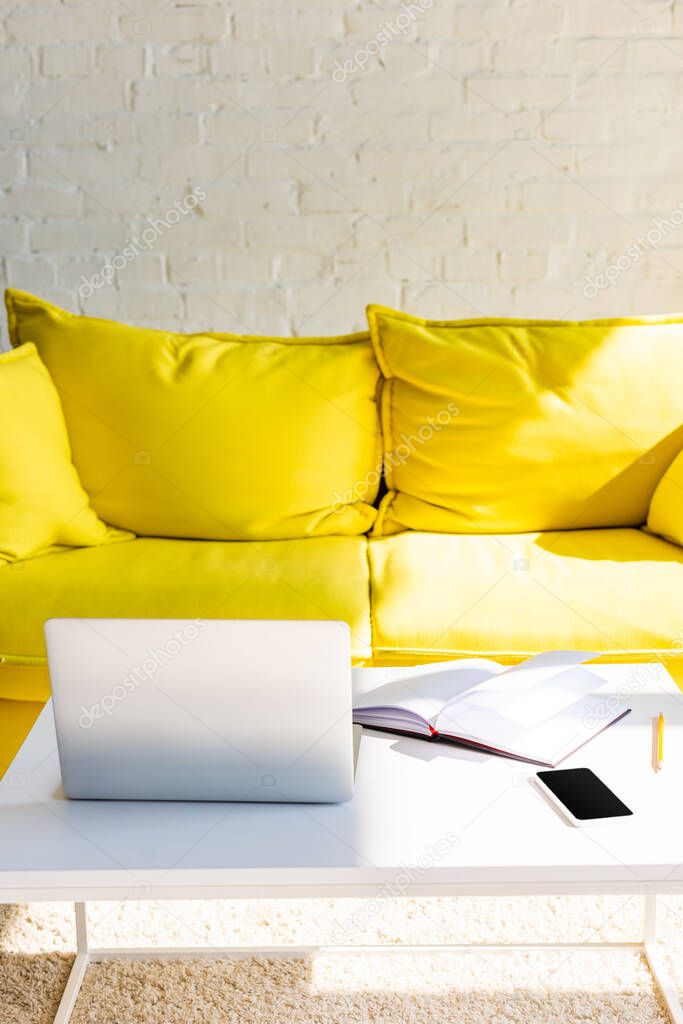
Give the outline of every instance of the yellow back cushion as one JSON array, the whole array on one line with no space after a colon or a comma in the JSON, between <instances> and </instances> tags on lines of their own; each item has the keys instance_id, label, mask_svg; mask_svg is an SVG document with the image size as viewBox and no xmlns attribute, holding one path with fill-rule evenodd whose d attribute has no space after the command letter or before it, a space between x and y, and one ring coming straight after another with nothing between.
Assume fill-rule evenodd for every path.
<instances>
[{"instance_id":1,"label":"yellow back cushion","mask_svg":"<svg viewBox=\"0 0 683 1024\"><path fill-rule=\"evenodd\" d=\"M372 339L383 374L382 411L388 493L383 500L374 533L393 533L406 529L459 533L518 532L643 524L657 483L683 443L683 317L575 322L504 320L446 321L426 320L372 305L368 311Z\"/></svg>"},{"instance_id":2,"label":"yellow back cushion","mask_svg":"<svg viewBox=\"0 0 683 1024\"><path fill-rule=\"evenodd\" d=\"M649 530L683 547L683 451L673 461L660 481L653 495L648 514L647 525Z\"/></svg>"},{"instance_id":3,"label":"yellow back cushion","mask_svg":"<svg viewBox=\"0 0 683 1024\"><path fill-rule=\"evenodd\" d=\"M215 334L182 335L73 315L25 293L9 290L6 295L12 345L32 340L50 371L61 398L76 467L95 510L109 522L144 535L214 539L272 539L334 534L355 535L368 531L374 520L381 446L375 395L379 373L367 333L334 338L284 339Z\"/></svg>"},{"instance_id":4,"label":"yellow back cushion","mask_svg":"<svg viewBox=\"0 0 683 1024\"><path fill-rule=\"evenodd\" d=\"M12 352L0 354L0 561L11 561L42 553L56 546L91 546L127 538L131 535L110 529L94 512L72 464L68 438L58 395L47 370L32 344L25 344Z\"/></svg>"}]
</instances>

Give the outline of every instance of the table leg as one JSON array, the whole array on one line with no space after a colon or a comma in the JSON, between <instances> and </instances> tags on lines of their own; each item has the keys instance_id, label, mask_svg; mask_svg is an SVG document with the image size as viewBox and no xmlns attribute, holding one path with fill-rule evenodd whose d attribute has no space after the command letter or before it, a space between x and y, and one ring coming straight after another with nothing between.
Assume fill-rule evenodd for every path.
<instances>
[{"instance_id":1,"label":"table leg","mask_svg":"<svg viewBox=\"0 0 683 1024\"><path fill-rule=\"evenodd\" d=\"M54 1020L54 1024L68 1024L78 996L90 959L88 940L86 903L74 903L75 912L77 945L77 953Z\"/></svg>"},{"instance_id":2,"label":"table leg","mask_svg":"<svg viewBox=\"0 0 683 1024\"><path fill-rule=\"evenodd\" d=\"M75 907L77 953L53 1024L68 1024L88 966L92 962L116 959L175 959L179 957L196 958L227 956L231 957L267 955L272 956L294 956L309 955L321 951L316 947L275 947L271 949L242 948L208 949L164 949L144 950L104 949L90 950L88 935L86 903L76 902ZM587 943L591 947L642 948L652 975L670 1016L672 1024L683 1024L683 1008L657 942L657 897L653 894L644 897L644 925L642 945L617 943ZM400 946L376 947L394 953L432 947L409 947ZM469 947L465 944L438 946L457 950L486 947ZM351 948L340 947L340 951L358 952L361 947ZM551 944L545 948L559 948L568 944ZM544 944L534 945L523 948L541 948ZM521 948L512 947L488 947L492 949ZM364 952L370 952L372 947L362 947Z\"/></svg>"},{"instance_id":3,"label":"table leg","mask_svg":"<svg viewBox=\"0 0 683 1024\"><path fill-rule=\"evenodd\" d=\"M83 901L74 903L75 913L77 944L77 953L88 953L89 949L87 918L87 904Z\"/></svg>"},{"instance_id":4,"label":"table leg","mask_svg":"<svg viewBox=\"0 0 683 1024\"><path fill-rule=\"evenodd\" d=\"M644 896L644 952L650 970L671 1018L672 1024L683 1024L683 1009L674 984L663 958L661 950L657 941L657 898L655 894Z\"/></svg>"}]
</instances>

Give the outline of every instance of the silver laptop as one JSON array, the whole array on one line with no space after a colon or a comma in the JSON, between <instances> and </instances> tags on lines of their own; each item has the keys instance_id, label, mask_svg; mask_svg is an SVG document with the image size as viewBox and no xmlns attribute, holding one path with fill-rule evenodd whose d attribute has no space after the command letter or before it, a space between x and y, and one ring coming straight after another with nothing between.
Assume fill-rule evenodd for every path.
<instances>
[{"instance_id":1,"label":"silver laptop","mask_svg":"<svg viewBox=\"0 0 683 1024\"><path fill-rule=\"evenodd\" d=\"M50 619L44 626L64 792L68 797L90 799L309 802L342 802L352 797L354 765L349 627L337 621L92 619Z\"/></svg>"}]
</instances>

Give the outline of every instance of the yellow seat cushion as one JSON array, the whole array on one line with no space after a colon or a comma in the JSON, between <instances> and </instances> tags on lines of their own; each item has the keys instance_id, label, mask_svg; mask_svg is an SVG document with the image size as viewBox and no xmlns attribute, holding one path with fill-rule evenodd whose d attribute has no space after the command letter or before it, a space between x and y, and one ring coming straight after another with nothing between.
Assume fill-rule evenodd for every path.
<instances>
[{"instance_id":1,"label":"yellow seat cushion","mask_svg":"<svg viewBox=\"0 0 683 1024\"><path fill-rule=\"evenodd\" d=\"M1 780L19 748L28 734L43 706L43 702L30 702L19 700L8 700L0 698L0 780ZM9 780L10 785L15 780Z\"/></svg>"},{"instance_id":2,"label":"yellow seat cushion","mask_svg":"<svg viewBox=\"0 0 683 1024\"><path fill-rule=\"evenodd\" d=\"M376 662L381 664L410 663L477 654L512 661L549 649L563 648L595 650L614 660L651 660L653 656L680 654L683 648L680 609L683 604L683 550L637 529L594 530L487 536L409 533L371 540L369 548L373 599L373 637Z\"/></svg>"},{"instance_id":3,"label":"yellow seat cushion","mask_svg":"<svg viewBox=\"0 0 683 1024\"><path fill-rule=\"evenodd\" d=\"M99 545L131 536L107 526L94 512L72 462L68 436L58 394L47 370L33 345L28 343L13 351L0 354L0 561L26 558L56 546Z\"/></svg>"},{"instance_id":4,"label":"yellow seat cushion","mask_svg":"<svg viewBox=\"0 0 683 1024\"><path fill-rule=\"evenodd\" d=\"M657 483L683 443L683 320L679 317L574 322L506 320L444 321L426 320L372 305L368 311L372 339L385 380L381 396L388 494L384 497L374 533L389 534L405 529L459 533L519 532L643 524Z\"/></svg>"},{"instance_id":5,"label":"yellow seat cushion","mask_svg":"<svg viewBox=\"0 0 683 1024\"><path fill-rule=\"evenodd\" d=\"M379 373L367 333L331 338L263 338L223 334L177 334L73 315L26 293L10 290L6 294L11 343L34 342L60 393L76 469L96 511L108 522L143 535L232 540L275 539L322 535L360 535L374 522L381 452L376 394Z\"/></svg>"},{"instance_id":6,"label":"yellow seat cushion","mask_svg":"<svg viewBox=\"0 0 683 1024\"><path fill-rule=\"evenodd\" d=\"M43 701L48 695L43 625L49 617L116 617L338 619L350 624L353 659L359 664L371 656L367 539L334 537L257 543L188 541L144 538L102 548L83 549L47 555L0 568L0 696Z\"/></svg>"},{"instance_id":7,"label":"yellow seat cushion","mask_svg":"<svg viewBox=\"0 0 683 1024\"><path fill-rule=\"evenodd\" d=\"M676 544L683 546L683 451L673 461L659 483L652 498L648 515L647 526L654 533L660 535Z\"/></svg>"}]
</instances>

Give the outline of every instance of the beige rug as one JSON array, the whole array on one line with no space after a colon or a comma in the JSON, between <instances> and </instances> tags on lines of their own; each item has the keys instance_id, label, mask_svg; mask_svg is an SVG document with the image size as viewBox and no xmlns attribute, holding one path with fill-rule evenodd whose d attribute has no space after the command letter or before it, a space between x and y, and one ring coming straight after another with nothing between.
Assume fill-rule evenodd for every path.
<instances>
[{"instance_id":1,"label":"beige rug","mask_svg":"<svg viewBox=\"0 0 683 1024\"><path fill-rule=\"evenodd\" d=\"M642 957L627 951L588 952L574 950L540 953L393 954L375 957L325 954L305 960L198 961L101 964L90 967L73 1016L74 1024L317 1024L456 1024L622 1024L663 1024L667 1020ZM308 944L382 942L634 940L640 938L641 906L632 898L402 900L365 904L361 901L135 902L89 906L90 937L94 945L149 945ZM75 939L71 907L63 903L0 908L0 1024L51 1024L71 963ZM683 988L683 899L661 900L660 926L671 968Z\"/></svg>"}]
</instances>

